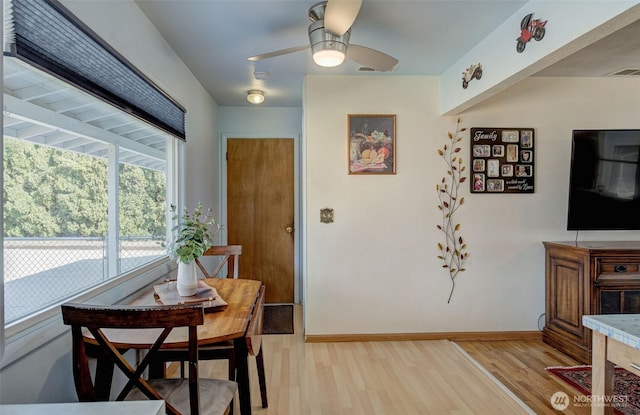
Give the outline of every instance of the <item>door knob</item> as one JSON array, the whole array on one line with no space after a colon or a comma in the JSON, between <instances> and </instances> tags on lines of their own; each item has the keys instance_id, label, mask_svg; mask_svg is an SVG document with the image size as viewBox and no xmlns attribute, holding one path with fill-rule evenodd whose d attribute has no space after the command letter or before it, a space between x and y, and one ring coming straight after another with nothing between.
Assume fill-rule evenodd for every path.
<instances>
[{"instance_id":1,"label":"door knob","mask_svg":"<svg viewBox=\"0 0 640 415\"><path fill-rule=\"evenodd\" d=\"M285 229L287 233L292 233L294 229L292 228L294 227L289 226Z\"/></svg>"}]
</instances>

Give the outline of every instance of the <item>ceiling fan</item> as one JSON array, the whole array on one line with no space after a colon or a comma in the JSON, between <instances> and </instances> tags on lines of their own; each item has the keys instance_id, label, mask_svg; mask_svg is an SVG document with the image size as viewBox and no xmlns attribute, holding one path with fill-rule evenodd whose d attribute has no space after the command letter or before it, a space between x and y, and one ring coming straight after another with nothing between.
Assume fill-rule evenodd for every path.
<instances>
[{"instance_id":1,"label":"ceiling fan","mask_svg":"<svg viewBox=\"0 0 640 415\"><path fill-rule=\"evenodd\" d=\"M329 0L314 4L310 7L308 14L311 21L308 30L310 45L298 46L253 56L246 58L250 61L257 61L300 51L311 48L313 60L318 66L331 67L340 65L347 58L361 65L368 70L386 72L395 70L398 60L382 52L366 47L349 43L351 28L357 16L363 0Z\"/></svg>"}]
</instances>

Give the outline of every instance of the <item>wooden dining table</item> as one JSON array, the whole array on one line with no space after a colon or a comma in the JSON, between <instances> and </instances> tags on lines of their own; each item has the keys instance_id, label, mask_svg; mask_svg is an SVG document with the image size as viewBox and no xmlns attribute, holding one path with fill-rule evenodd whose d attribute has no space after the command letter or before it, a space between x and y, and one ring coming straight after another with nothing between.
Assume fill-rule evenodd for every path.
<instances>
[{"instance_id":1,"label":"wooden dining table","mask_svg":"<svg viewBox=\"0 0 640 415\"><path fill-rule=\"evenodd\" d=\"M249 382L247 332L251 318L252 312L264 294L263 282L246 279L223 279L213 278L204 280L209 286L215 288L220 297L228 304L224 309L213 309L205 312L204 324L198 327L198 345L203 346L226 341L233 341L236 357L236 381L238 385L240 411L241 415L251 415L251 403ZM149 349L161 330L155 329L136 330L133 335L131 330L106 329L104 331L118 349ZM114 368L113 364L102 358L97 354L96 387L99 392L99 397L106 401L109 397ZM178 328L173 330L162 346L163 349L179 349L186 348L188 344L186 328ZM127 305L146 305L157 304L153 288L148 288ZM95 345L95 340L87 335L84 342L88 345Z\"/></svg>"}]
</instances>

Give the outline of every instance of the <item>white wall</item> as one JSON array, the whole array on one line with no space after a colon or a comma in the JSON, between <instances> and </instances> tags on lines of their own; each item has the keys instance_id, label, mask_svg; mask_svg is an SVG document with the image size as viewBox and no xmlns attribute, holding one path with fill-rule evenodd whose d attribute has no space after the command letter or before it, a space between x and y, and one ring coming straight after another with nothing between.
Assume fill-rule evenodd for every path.
<instances>
[{"instance_id":1,"label":"white wall","mask_svg":"<svg viewBox=\"0 0 640 415\"><path fill-rule=\"evenodd\" d=\"M146 18L132 0L112 1L97 0L93 1L63 1L65 5L104 39L187 109L186 124L187 139L186 150L186 202L190 207L201 201L207 206L218 206L217 105L206 92ZM70 348L71 344L69 336L65 334L2 368L0 372L0 403L59 402L77 400L73 382ZM52 332L61 331L60 327L39 328L38 335L46 337ZM37 335L33 342L42 341Z\"/></svg>"},{"instance_id":2,"label":"white wall","mask_svg":"<svg viewBox=\"0 0 640 415\"><path fill-rule=\"evenodd\" d=\"M573 240L576 233L565 231L571 130L579 128L640 128L640 82L636 79L530 78L461 114L463 127L532 127L536 135L536 189L534 194L469 194L467 185L463 186L466 203L457 214L471 256L465 273L459 274L451 303L446 304L451 282L437 259L436 245L442 238L435 225L440 221L435 186L445 174L445 166L436 149L448 141L446 132L454 130L456 117L439 117L438 79L426 77L344 77L310 76L306 79L305 122L306 206L307 227L306 268L306 334L398 333L537 330L539 317L544 311L544 240ZM397 114L397 175L347 175L347 114L389 114ZM579 240L640 240L640 232L580 232ZM319 208L335 208L335 224L319 223ZM462 157L469 161L469 131L464 133Z\"/></svg>"},{"instance_id":3,"label":"white wall","mask_svg":"<svg viewBox=\"0 0 640 415\"><path fill-rule=\"evenodd\" d=\"M300 135L302 127L302 109L298 107L257 107L220 107L218 113L218 124L221 135L250 136L273 136L279 133L293 134Z\"/></svg>"},{"instance_id":4,"label":"white wall","mask_svg":"<svg viewBox=\"0 0 640 415\"><path fill-rule=\"evenodd\" d=\"M218 106L176 54L159 34L133 0L112 1L108 0L64 0L63 4L101 37L186 109L186 132L187 140L185 152L185 201L188 208L193 208L198 202L202 202L204 206L216 209L219 205L217 183L218 160L217 151L217 116Z\"/></svg>"}]
</instances>

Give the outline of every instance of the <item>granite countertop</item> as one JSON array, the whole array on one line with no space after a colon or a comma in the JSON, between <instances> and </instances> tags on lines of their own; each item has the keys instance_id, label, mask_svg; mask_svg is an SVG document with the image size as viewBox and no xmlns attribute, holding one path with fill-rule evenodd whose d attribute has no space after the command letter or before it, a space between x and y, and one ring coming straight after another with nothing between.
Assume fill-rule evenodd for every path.
<instances>
[{"instance_id":1,"label":"granite countertop","mask_svg":"<svg viewBox=\"0 0 640 415\"><path fill-rule=\"evenodd\" d=\"M609 315L584 315L582 318L583 325L591 329L595 332L599 332L624 344L633 348L640 350L640 314L611 314Z\"/></svg>"},{"instance_id":2,"label":"granite countertop","mask_svg":"<svg viewBox=\"0 0 640 415\"><path fill-rule=\"evenodd\" d=\"M0 405L0 412L4 415L86 415L88 414L95 415L129 414L146 415L161 415L165 414L165 402L161 400L150 400L148 401L124 401L59 403L28 404L6 405Z\"/></svg>"}]
</instances>

